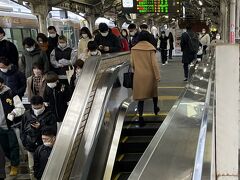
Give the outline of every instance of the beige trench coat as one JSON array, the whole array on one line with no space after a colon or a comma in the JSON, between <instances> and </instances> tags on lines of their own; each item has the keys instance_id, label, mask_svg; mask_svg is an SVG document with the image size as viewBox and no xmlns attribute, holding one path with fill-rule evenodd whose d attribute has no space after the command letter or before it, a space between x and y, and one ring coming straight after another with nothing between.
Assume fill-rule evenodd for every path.
<instances>
[{"instance_id":1,"label":"beige trench coat","mask_svg":"<svg viewBox=\"0 0 240 180\"><path fill-rule=\"evenodd\" d=\"M159 66L157 62L156 54L156 50L154 46L148 42L146 41L141 41L135 45L131 50L131 64L133 68L134 72L133 87L133 99L136 100L143 100L158 96L158 82L160 79L160 73Z\"/></svg>"}]
</instances>

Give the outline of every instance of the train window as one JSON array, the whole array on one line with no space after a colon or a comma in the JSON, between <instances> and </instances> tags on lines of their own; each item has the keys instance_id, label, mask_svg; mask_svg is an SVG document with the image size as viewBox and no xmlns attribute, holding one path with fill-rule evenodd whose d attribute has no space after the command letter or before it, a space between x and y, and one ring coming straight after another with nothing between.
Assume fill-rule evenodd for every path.
<instances>
[{"instance_id":1,"label":"train window","mask_svg":"<svg viewBox=\"0 0 240 180\"><path fill-rule=\"evenodd\" d=\"M37 35L38 33L36 29L31 29L31 37L36 40L37 39Z\"/></svg>"},{"instance_id":2,"label":"train window","mask_svg":"<svg viewBox=\"0 0 240 180\"><path fill-rule=\"evenodd\" d=\"M12 31L8 28L4 28L5 34L5 36L8 40L12 41L11 32Z\"/></svg>"},{"instance_id":3,"label":"train window","mask_svg":"<svg viewBox=\"0 0 240 180\"><path fill-rule=\"evenodd\" d=\"M21 29L12 29L12 33L13 37L11 38L13 38L13 42L16 46L18 50L19 51L23 51L22 43L23 39L22 38L22 34Z\"/></svg>"},{"instance_id":4,"label":"train window","mask_svg":"<svg viewBox=\"0 0 240 180\"><path fill-rule=\"evenodd\" d=\"M30 29L22 29L23 35L23 39L29 37L31 37Z\"/></svg>"}]
</instances>

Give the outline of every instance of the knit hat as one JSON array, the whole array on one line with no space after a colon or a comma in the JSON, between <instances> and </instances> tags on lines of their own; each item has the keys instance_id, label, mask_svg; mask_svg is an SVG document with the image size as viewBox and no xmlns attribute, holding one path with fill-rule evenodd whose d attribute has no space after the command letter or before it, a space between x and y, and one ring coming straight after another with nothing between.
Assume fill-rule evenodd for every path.
<instances>
[{"instance_id":1,"label":"knit hat","mask_svg":"<svg viewBox=\"0 0 240 180\"><path fill-rule=\"evenodd\" d=\"M1 26L0 29L0 34L4 34L5 37L5 32Z\"/></svg>"}]
</instances>

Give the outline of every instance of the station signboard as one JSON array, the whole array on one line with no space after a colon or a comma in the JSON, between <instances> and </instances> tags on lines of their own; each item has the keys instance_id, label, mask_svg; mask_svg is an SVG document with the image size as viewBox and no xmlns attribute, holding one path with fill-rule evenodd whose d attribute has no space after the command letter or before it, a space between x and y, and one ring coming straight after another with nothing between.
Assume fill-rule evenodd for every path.
<instances>
[{"instance_id":1,"label":"station signboard","mask_svg":"<svg viewBox=\"0 0 240 180\"><path fill-rule=\"evenodd\" d=\"M147 13L158 13L163 14L176 13L180 13L182 8L182 5L181 0L122 0L122 2L123 12L130 13L138 13L142 14Z\"/></svg>"}]
</instances>

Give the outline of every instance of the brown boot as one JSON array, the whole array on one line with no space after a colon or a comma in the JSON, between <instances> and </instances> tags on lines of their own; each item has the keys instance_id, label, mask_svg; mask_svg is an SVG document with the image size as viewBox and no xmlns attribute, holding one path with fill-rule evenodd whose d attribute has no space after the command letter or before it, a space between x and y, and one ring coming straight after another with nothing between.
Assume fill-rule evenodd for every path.
<instances>
[{"instance_id":1,"label":"brown boot","mask_svg":"<svg viewBox=\"0 0 240 180\"><path fill-rule=\"evenodd\" d=\"M18 167L16 166L11 166L10 174L8 175L13 176L17 176L18 172Z\"/></svg>"}]
</instances>

